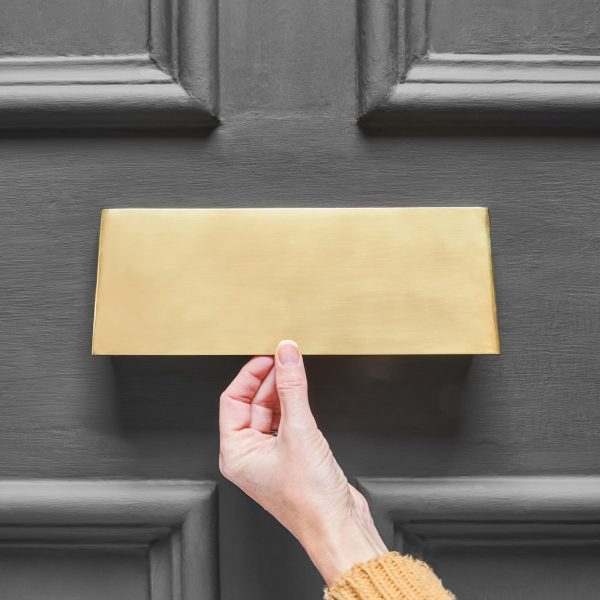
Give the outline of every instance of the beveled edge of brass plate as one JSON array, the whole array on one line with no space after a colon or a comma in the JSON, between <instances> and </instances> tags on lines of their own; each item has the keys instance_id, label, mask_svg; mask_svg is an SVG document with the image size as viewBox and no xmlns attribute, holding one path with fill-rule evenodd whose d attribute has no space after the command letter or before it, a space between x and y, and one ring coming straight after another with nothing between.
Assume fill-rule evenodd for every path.
<instances>
[{"instance_id":1,"label":"beveled edge of brass plate","mask_svg":"<svg viewBox=\"0 0 600 600\"><path fill-rule=\"evenodd\" d=\"M101 262L102 242L104 218L105 213L112 210L120 210L118 209L102 209L100 215L100 222L98 242L97 260L96 279L96 284L94 298L94 312L92 328L91 356L100 355L107 355L97 353L95 348L96 338L96 327L97 311L99 288L101 272Z\"/></svg>"},{"instance_id":2,"label":"beveled edge of brass plate","mask_svg":"<svg viewBox=\"0 0 600 600\"><path fill-rule=\"evenodd\" d=\"M494 355L502 355L499 331L499 325L495 284L495 277L493 257L492 247L491 224L490 212L488 207L484 207L486 215L486 222L488 238L488 257L489 267L488 271L490 280L489 285L491 297L491 302L493 318L495 325L495 350Z\"/></svg>"}]
</instances>

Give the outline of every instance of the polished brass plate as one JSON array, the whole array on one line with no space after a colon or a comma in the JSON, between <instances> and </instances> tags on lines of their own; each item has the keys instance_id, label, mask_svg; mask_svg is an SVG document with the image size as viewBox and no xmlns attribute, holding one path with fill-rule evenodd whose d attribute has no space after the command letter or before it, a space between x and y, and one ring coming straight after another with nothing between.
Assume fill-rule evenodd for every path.
<instances>
[{"instance_id":1,"label":"polished brass plate","mask_svg":"<svg viewBox=\"0 0 600 600\"><path fill-rule=\"evenodd\" d=\"M488 210L470 208L272 208L250 209L109 209L102 212L92 353L106 355L232 355L272 354L279 339L294 338L306 354L364 355L383 354L497 354L499 349L490 243Z\"/></svg>"}]
</instances>

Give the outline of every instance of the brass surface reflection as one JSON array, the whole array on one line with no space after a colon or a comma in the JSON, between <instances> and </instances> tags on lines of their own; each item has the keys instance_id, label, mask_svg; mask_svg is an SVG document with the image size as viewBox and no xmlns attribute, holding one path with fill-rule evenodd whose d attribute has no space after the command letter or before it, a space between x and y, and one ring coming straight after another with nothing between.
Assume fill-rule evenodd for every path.
<instances>
[{"instance_id":1,"label":"brass surface reflection","mask_svg":"<svg viewBox=\"0 0 600 600\"><path fill-rule=\"evenodd\" d=\"M306 354L497 354L499 348L491 257L488 210L482 208L267 208L263 209L109 209L102 212L92 353L106 355L230 355L272 354L279 339L294 338Z\"/></svg>"}]
</instances>

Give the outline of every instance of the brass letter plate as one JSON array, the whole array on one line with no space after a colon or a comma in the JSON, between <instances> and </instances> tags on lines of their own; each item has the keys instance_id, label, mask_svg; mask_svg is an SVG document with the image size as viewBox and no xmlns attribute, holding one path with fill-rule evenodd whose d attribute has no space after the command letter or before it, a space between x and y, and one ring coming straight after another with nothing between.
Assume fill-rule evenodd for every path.
<instances>
[{"instance_id":1,"label":"brass letter plate","mask_svg":"<svg viewBox=\"0 0 600 600\"><path fill-rule=\"evenodd\" d=\"M102 212L92 353L103 355L231 355L272 354L279 339L294 338L306 354L372 355L377 354L498 354L499 349L490 243L488 211L484 208L263 208L259 209L109 209Z\"/></svg>"}]
</instances>

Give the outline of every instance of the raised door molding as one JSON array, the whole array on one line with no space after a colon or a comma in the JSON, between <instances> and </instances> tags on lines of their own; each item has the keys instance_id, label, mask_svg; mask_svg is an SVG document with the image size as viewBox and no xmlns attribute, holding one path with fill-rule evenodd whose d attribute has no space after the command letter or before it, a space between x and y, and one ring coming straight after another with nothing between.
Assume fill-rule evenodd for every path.
<instances>
[{"instance_id":1,"label":"raised door molding","mask_svg":"<svg viewBox=\"0 0 600 600\"><path fill-rule=\"evenodd\" d=\"M147 53L126 55L0 57L0 129L12 129L181 128L210 127L218 124L217 0L150 0L150 12Z\"/></svg>"},{"instance_id":2,"label":"raised door molding","mask_svg":"<svg viewBox=\"0 0 600 600\"><path fill-rule=\"evenodd\" d=\"M486 124L514 122L520 127L535 126L549 128L568 125L578 125L589 128L600 124L600 55L507 53L494 54L436 53L431 50L429 29L431 0L358 0L358 66L359 122L362 126L398 125L417 130L426 124L441 125Z\"/></svg>"},{"instance_id":3,"label":"raised door molding","mask_svg":"<svg viewBox=\"0 0 600 600\"><path fill-rule=\"evenodd\" d=\"M504 539L511 540L516 544L531 539L579 540L593 539L600 543L600 477L577 476L573 477L467 477L445 478L359 478L357 483L373 508L377 524L388 542L400 551L410 551L421 556L428 546L443 540L459 543L475 539L491 541Z\"/></svg>"},{"instance_id":4,"label":"raised door molding","mask_svg":"<svg viewBox=\"0 0 600 600\"><path fill-rule=\"evenodd\" d=\"M120 547L141 546L147 548L150 600L218 600L216 508L216 486L214 482L172 481L82 480L0 480L0 544L20 547L83 548L98 545Z\"/></svg>"},{"instance_id":5,"label":"raised door molding","mask_svg":"<svg viewBox=\"0 0 600 600\"><path fill-rule=\"evenodd\" d=\"M389 547L425 560L430 564L448 587L462 599L486 597L490 599L517 598L553 598L568 597L576 600L596 597L600 578L597 566L600 555L600 477L466 477L431 479L359 479L359 487L370 503L378 527Z\"/></svg>"}]
</instances>

